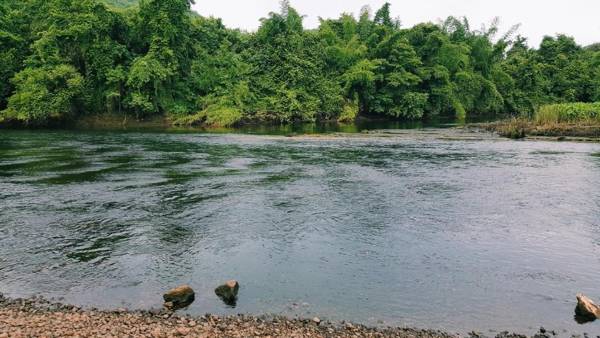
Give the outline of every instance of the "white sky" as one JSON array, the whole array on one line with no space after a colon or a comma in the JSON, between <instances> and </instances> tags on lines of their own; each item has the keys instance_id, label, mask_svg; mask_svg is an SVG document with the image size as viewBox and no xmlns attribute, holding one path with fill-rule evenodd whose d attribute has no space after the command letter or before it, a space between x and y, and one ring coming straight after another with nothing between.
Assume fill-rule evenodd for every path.
<instances>
[{"instance_id":1,"label":"white sky","mask_svg":"<svg viewBox=\"0 0 600 338\"><path fill-rule=\"evenodd\" d=\"M482 24L489 24L494 17L501 17L501 28L505 31L515 24L522 24L518 32L529 39L529 44L537 47L544 35L553 35L557 33L563 33L574 37L579 44L585 45L600 41L600 0L397 0L388 0L392 5L392 17L400 17L403 27L410 27L418 23L430 21L435 23L439 19L444 19L450 15L468 17L473 29L479 29ZM222 18L225 26L253 31L258 28L260 19L272 11L279 11L279 0L195 0L194 10L203 15ZM318 17L329 18L338 18L339 14L345 12L357 14L364 5L370 5L374 12L384 4L386 0L291 0L292 6L305 16L305 28L313 28L318 26Z\"/></svg>"}]
</instances>

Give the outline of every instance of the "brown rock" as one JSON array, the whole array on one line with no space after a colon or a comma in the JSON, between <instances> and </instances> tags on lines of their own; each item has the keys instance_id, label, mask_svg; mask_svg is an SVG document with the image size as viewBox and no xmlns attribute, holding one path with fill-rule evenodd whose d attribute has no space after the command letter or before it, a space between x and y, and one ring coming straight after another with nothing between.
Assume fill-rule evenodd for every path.
<instances>
[{"instance_id":1,"label":"brown rock","mask_svg":"<svg viewBox=\"0 0 600 338\"><path fill-rule=\"evenodd\" d=\"M234 280L230 280L215 289L215 294L220 298L228 305L235 306L237 301L237 296L239 289L239 283Z\"/></svg>"},{"instance_id":2,"label":"brown rock","mask_svg":"<svg viewBox=\"0 0 600 338\"><path fill-rule=\"evenodd\" d=\"M195 293L191 287L187 285L184 285L171 290L164 294L163 298L165 302L165 307L173 309L184 307L190 305L194 301L195 297Z\"/></svg>"},{"instance_id":3,"label":"brown rock","mask_svg":"<svg viewBox=\"0 0 600 338\"><path fill-rule=\"evenodd\" d=\"M600 307L594 303L591 299L587 297L582 294L578 294L577 299L578 303L575 311L577 315L585 318L591 320L600 319Z\"/></svg>"}]
</instances>

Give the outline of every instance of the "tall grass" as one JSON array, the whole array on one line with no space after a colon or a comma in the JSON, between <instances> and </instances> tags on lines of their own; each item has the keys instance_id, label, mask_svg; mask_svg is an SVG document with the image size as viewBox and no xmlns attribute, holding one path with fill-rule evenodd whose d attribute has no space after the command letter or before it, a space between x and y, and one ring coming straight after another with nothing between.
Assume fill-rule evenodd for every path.
<instances>
[{"instance_id":1,"label":"tall grass","mask_svg":"<svg viewBox=\"0 0 600 338\"><path fill-rule=\"evenodd\" d=\"M569 103L559 104L543 105L536 111L534 119L537 124L569 123L600 123L600 102L594 103Z\"/></svg>"}]
</instances>

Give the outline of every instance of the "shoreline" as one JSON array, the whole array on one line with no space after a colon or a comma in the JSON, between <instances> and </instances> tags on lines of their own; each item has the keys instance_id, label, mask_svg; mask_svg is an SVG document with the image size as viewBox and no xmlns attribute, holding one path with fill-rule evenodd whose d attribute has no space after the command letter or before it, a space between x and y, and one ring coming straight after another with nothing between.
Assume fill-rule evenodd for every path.
<instances>
[{"instance_id":1,"label":"shoreline","mask_svg":"<svg viewBox=\"0 0 600 338\"><path fill-rule=\"evenodd\" d=\"M0 129L13 130L129 130L198 131L221 132L250 129L291 128L301 126L335 126L342 127L374 124L411 126L415 128L422 126L444 125L456 123L449 117L421 120L406 120L365 115L357 117L354 121L343 122L333 119L327 119L315 121L299 121L283 123L274 120L260 119L244 120L235 125L227 126L218 126L203 124L182 125L174 123L173 118L166 115L158 115L140 119L130 116L114 114L101 114L85 115L69 121L59 120L51 120L45 125L37 126L33 125L29 126L15 121L0 121Z\"/></svg>"},{"instance_id":2,"label":"shoreline","mask_svg":"<svg viewBox=\"0 0 600 338\"><path fill-rule=\"evenodd\" d=\"M511 139L540 140L545 141L561 141L584 142L596 143L600 142L600 124L582 123L551 123L543 124L524 119L513 119L509 120L502 120L485 123L474 123L468 124L462 128L468 130L477 130L491 132L503 137Z\"/></svg>"},{"instance_id":3,"label":"shoreline","mask_svg":"<svg viewBox=\"0 0 600 338\"><path fill-rule=\"evenodd\" d=\"M209 314L198 316L183 315L163 309L145 310L135 310L119 309L111 311L83 308L71 305L51 302L39 297L10 299L0 295L0 338L9 337L69 337L73 336L96 337L121 337L125 336L138 337L245 337L253 336L272 337L383 337L416 338L452 338L457 336L433 330L421 330L406 328L370 328L362 325L347 323L339 325L325 321L317 321L313 319L294 319L281 316L254 316L242 315L222 317Z\"/></svg>"},{"instance_id":4,"label":"shoreline","mask_svg":"<svg viewBox=\"0 0 600 338\"><path fill-rule=\"evenodd\" d=\"M479 338L529 338L525 335L505 332L492 336L473 332L466 336L447 333L437 330L426 330L398 327L377 328L347 322L335 323L313 319L296 319L274 315L257 316L243 315L221 317L209 314L198 316L183 315L163 309L147 310L137 310L117 309L112 311L100 310L92 308L88 309L66 304L52 302L40 297L10 299L0 294L0 338L11 337L150 337L158 338L165 337L386 337L409 338L458 338L462 337ZM541 329L530 338L547 338L558 337L558 333Z\"/></svg>"},{"instance_id":5,"label":"shoreline","mask_svg":"<svg viewBox=\"0 0 600 338\"><path fill-rule=\"evenodd\" d=\"M204 125L188 126L176 126L167 116L157 116L144 120L137 120L116 115L96 114L82 117L68 124L52 124L46 127L31 127L0 123L0 130L69 130L92 131L115 131L119 130L132 131L169 132L232 133L247 131L251 134L260 134L262 130L267 135L278 135L290 137L301 137L325 135L348 136L352 135L371 136L399 136L403 133L390 133L385 127L386 122L390 124L399 123L414 127L393 129L397 130L425 130L431 128L464 131L476 133L488 132L509 139L523 139L533 141L562 141L596 143L600 143L600 124L589 123L550 123L542 124L526 119L503 119L490 122L459 124L447 127L441 127L448 124L441 123L438 128L435 123L428 127L427 121L403 122L391 119L373 119L369 117L362 117L353 123L342 123L334 121L323 121L316 123L302 123L282 124L254 121L250 123L244 123L234 127L213 127ZM346 131L345 127L359 126L366 123L382 123L382 128L376 128L352 131ZM327 127L322 131L316 130L308 132L302 130L302 126L312 125Z\"/></svg>"},{"instance_id":6,"label":"shoreline","mask_svg":"<svg viewBox=\"0 0 600 338\"><path fill-rule=\"evenodd\" d=\"M223 126L204 124L177 124L173 117L166 115L158 115L137 119L133 116L114 114L102 114L92 114L81 116L76 119L67 121L63 120L50 120L46 125L36 126L28 126L16 121L4 121L0 120L0 129L30 129L34 130L39 129L60 129L101 130L105 129L112 130L117 129L182 130L225 130L238 129L250 127L256 127L263 128L268 127L303 125L307 124L328 125L350 125L358 123L421 123L427 121L405 121L397 119L381 117L361 116L350 122L343 122L333 119L327 119L315 121L299 121L284 123L267 119L258 119L244 120L234 125Z\"/></svg>"}]
</instances>

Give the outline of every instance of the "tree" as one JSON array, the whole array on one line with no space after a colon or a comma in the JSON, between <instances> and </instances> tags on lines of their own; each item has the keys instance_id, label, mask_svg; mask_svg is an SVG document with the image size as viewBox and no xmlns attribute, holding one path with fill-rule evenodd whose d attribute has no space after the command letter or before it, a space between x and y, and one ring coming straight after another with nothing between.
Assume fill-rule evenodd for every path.
<instances>
[{"instance_id":1,"label":"tree","mask_svg":"<svg viewBox=\"0 0 600 338\"><path fill-rule=\"evenodd\" d=\"M22 67L22 61L25 57L27 50L27 42L21 31L17 21L20 16L26 13L20 4L13 4L9 6L8 3L0 2L0 110L5 109L8 102L8 98L15 89L10 80Z\"/></svg>"},{"instance_id":2,"label":"tree","mask_svg":"<svg viewBox=\"0 0 600 338\"><path fill-rule=\"evenodd\" d=\"M399 32L389 36L376 47L374 55L380 62L377 70L375 91L368 101L367 105L370 112L406 119L418 119L423 117L424 111L428 96L426 93L421 93L417 90L421 80L417 72L422 63L418 56L408 41Z\"/></svg>"},{"instance_id":3,"label":"tree","mask_svg":"<svg viewBox=\"0 0 600 338\"><path fill-rule=\"evenodd\" d=\"M23 0L0 2L0 118L31 124L43 124L58 119L66 121L90 114L107 112L140 118L163 115L178 123L198 123L226 126L248 121L287 123L297 121L337 120L350 121L360 114L397 119L422 119L437 115L463 117L483 113L531 114L538 106L545 103L600 100L600 50L596 44L581 48L573 38L562 35L546 37L538 48L530 48L525 39L515 34L518 25L499 36L498 19L478 30L472 29L467 18L450 17L438 24L426 23L403 29L398 19L393 19L391 4L387 3L374 13L364 6L357 17L344 13L336 19L321 20L318 29L304 29L302 15L286 1L281 1L281 10L264 18L257 32L252 33L226 28L219 18L205 18L191 11L191 0Z\"/></svg>"},{"instance_id":4,"label":"tree","mask_svg":"<svg viewBox=\"0 0 600 338\"><path fill-rule=\"evenodd\" d=\"M13 80L16 89L14 94L10 97L8 107L3 113L4 117L9 120L21 121L28 125L42 125L51 120L58 120L73 116L79 108L78 104L84 87L83 78L71 65L58 65L49 67L37 68L27 68L16 75Z\"/></svg>"},{"instance_id":5,"label":"tree","mask_svg":"<svg viewBox=\"0 0 600 338\"><path fill-rule=\"evenodd\" d=\"M374 23L390 28L399 28L400 24L399 20L393 20L391 17L391 4L387 1L376 13L374 19Z\"/></svg>"},{"instance_id":6,"label":"tree","mask_svg":"<svg viewBox=\"0 0 600 338\"><path fill-rule=\"evenodd\" d=\"M553 102L575 102L580 101L585 102L590 100L591 96L586 84L590 83L591 79L589 78L590 70L588 69L589 63L582 48L576 44L573 38L562 35L555 37L545 37L542 42L538 54L539 59L543 66L543 73L545 77L549 79L548 93Z\"/></svg>"}]
</instances>

